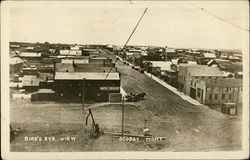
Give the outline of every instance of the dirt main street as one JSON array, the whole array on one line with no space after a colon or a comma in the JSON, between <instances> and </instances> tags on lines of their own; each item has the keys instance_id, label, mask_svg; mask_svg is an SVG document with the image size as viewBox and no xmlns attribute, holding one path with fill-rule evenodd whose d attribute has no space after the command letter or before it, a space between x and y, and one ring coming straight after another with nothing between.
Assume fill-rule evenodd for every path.
<instances>
[{"instance_id":1,"label":"dirt main street","mask_svg":"<svg viewBox=\"0 0 250 160\"><path fill-rule=\"evenodd\" d=\"M217 150L219 147L219 150L237 150L241 149L241 133L242 135L241 126L241 118L231 119L220 113L211 109L204 105L198 106L193 105L182 99L180 97L161 85L144 74L132 69L131 66L124 65L119 59L116 64L118 70L121 74L122 86L126 92L145 92L147 95L146 100L138 102L138 104L147 110L152 111L153 114L160 117L160 125L155 127L153 131L161 133L163 135L170 136L172 141L176 146L177 150ZM103 56L110 57L114 61L117 57L107 50L102 50L101 52ZM170 128L174 130L171 136L166 134L166 130L170 130ZM167 124L172 127L164 127L164 122L172 122Z\"/></svg>"},{"instance_id":2,"label":"dirt main street","mask_svg":"<svg viewBox=\"0 0 250 160\"><path fill-rule=\"evenodd\" d=\"M87 108L91 106L95 120L104 132L117 132L121 131L121 104L110 104L106 103L102 104L85 104L86 109L83 113L81 104L74 103L32 102L29 100L11 100L10 105L10 116L11 124L14 129L20 127L21 131L11 143L10 149L17 152L28 151L74 151L78 152L85 151L214 151L241 150L242 124L241 118L237 118L231 119L216 111L212 110L205 106L195 106L184 100L146 75L132 69L131 66L124 65L121 61L117 61L116 67L121 74L121 85L126 92L144 92L147 94L145 100L134 103L125 103L125 132L131 134L139 134L144 126L148 127L154 136L165 137L166 140L158 142L147 142L143 141L133 142L120 142L119 138L115 138L111 136L105 135L96 140L88 138L88 132L91 126L85 124L85 119L88 112ZM113 59L117 58L113 54L105 50L102 50L102 55ZM44 141L25 140L26 137L42 137ZM55 138L55 141L44 140L45 137ZM66 137L72 138L68 140L63 139Z\"/></svg>"}]
</instances>

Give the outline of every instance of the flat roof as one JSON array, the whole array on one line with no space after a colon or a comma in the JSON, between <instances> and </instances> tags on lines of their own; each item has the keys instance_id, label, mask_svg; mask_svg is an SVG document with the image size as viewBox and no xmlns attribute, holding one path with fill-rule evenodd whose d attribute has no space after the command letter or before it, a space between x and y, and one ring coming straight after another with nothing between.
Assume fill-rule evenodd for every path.
<instances>
[{"instance_id":1,"label":"flat roof","mask_svg":"<svg viewBox=\"0 0 250 160\"><path fill-rule=\"evenodd\" d=\"M21 52L20 55L22 57L41 57L41 53L39 52Z\"/></svg>"},{"instance_id":2,"label":"flat roof","mask_svg":"<svg viewBox=\"0 0 250 160\"><path fill-rule=\"evenodd\" d=\"M107 73L97 72L56 72L55 75L55 80L80 80L84 79L91 80L105 80L105 78L107 75ZM109 73L108 78L107 76L106 80L120 80L119 73Z\"/></svg>"}]
</instances>

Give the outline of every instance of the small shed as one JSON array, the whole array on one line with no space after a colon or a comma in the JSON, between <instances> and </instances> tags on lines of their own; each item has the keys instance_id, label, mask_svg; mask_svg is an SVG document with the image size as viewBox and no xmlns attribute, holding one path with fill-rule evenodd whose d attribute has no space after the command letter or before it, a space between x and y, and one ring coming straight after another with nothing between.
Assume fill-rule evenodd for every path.
<instances>
[{"instance_id":1,"label":"small shed","mask_svg":"<svg viewBox=\"0 0 250 160\"><path fill-rule=\"evenodd\" d=\"M237 110L238 108L236 103L223 103L221 108L221 112L225 114L231 115L234 116L232 115L237 115Z\"/></svg>"}]
</instances>

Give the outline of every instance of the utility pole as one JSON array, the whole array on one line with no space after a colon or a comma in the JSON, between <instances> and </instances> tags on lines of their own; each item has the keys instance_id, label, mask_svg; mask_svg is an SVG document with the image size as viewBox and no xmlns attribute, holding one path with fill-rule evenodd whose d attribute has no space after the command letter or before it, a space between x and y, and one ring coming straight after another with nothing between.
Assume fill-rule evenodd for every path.
<instances>
[{"instance_id":1,"label":"utility pole","mask_svg":"<svg viewBox=\"0 0 250 160\"><path fill-rule=\"evenodd\" d=\"M124 137L124 97L122 97L122 137Z\"/></svg>"}]
</instances>

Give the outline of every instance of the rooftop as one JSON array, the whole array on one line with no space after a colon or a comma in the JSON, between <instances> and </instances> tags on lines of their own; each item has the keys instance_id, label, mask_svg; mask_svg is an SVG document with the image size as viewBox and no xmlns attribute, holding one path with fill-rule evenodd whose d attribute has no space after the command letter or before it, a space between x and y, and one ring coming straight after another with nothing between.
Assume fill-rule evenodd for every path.
<instances>
[{"instance_id":1,"label":"rooftop","mask_svg":"<svg viewBox=\"0 0 250 160\"><path fill-rule=\"evenodd\" d=\"M77 68L76 67L76 72L105 72L103 71L107 72L109 71L111 67L104 67L104 65L103 64L87 63L83 63L79 64L80 63L76 64ZM55 71L58 72L66 72L67 69L68 71L69 72L74 72L74 68L72 63L56 63L56 66ZM113 67L111 72L115 72L116 69Z\"/></svg>"},{"instance_id":2,"label":"rooftop","mask_svg":"<svg viewBox=\"0 0 250 160\"><path fill-rule=\"evenodd\" d=\"M220 68L214 67L209 67L205 65L196 65L194 66L187 66L187 68L189 76L199 77L204 76L211 76L209 77L217 76L221 76L222 78L223 74L219 69Z\"/></svg>"},{"instance_id":3,"label":"rooftop","mask_svg":"<svg viewBox=\"0 0 250 160\"><path fill-rule=\"evenodd\" d=\"M55 93L55 91L51 89L40 89L39 88L38 93Z\"/></svg>"},{"instance_id":4,"label":"rooftop","mask_svg":"<svg viewBox=\"0 0 250 160\"><path fill-rule=\"evenodd\" d=\"M41 57L41 53L35 52L21 52L20 55L22 57Z\"/></svg>"},{"instance_id":5,"label":"rooftop","mask_svg":"<svg viewBox=\"0 0 250 160\"><path fill-rule=\"evenodd\" d=\"M162 69L160 70L165 70L170 71L171 70L171 66L172 62L170 61L149 61L152 63L153 67L159 67Z\"/></svg>"},{"instance_id":6,"label":"rooftop","mask_svg":"<svg viewBox=\"0 0 250 160\"><path fill-rule=\"evenodd\" d=\"M216 55L212 53L203 53L204 57L207 58L211 58L215 59L216 57Z\"/></svg>"},{"instance_id":7,"label":"rooftop","mask_svg":"<svg viewBox=\"0 0 250 160\"><path fill-rule=\"evenodd\" d=\"M97 72L56 72L55 75L55 80L80 80L84 79L91 80L105 80L105 78L107 75L107 73ZM118 73L109 73L108 78L107 76L106 80L120 80L120 78Z\"/></svg>"},{"instance_id":8,"label":"rooftop","mask_svg":"<svg viewBox=\"0 0 250 160\"><path fill-rule=\"evenodd\" d=\"M206 83L208 87L226 87L224 88L229 87L242 87L243 85L243 80L241 79L218 79L216 80L207 80Z\"/></svg>"},{"instance_id":9,"label":"rooftop","mask_svg":"<svg viewBox=\"0 0 250 160\"><path fill-rule=\"evenodd\" d=\"M34 50L34 47L26 47L27 50Z\"/></svg>"},{"instance_id":10,"label":"rooftop","mask_svg":"<svg viewBox=\"0 0 250 160\"><path fill-rule=\"evenodd\" d=\"M40 80L40 78L35 75L24 75L23 78L22 82L23 86L39 86Z\"/></svg>"},{"instance_id":11,"label":"rooftop","mask_svg":"<svg viewBox=\"0 0 250 160\"><path fill-rule=\"evenodd\" d=\"M9 60L9 64L13 65L14 64L18 64L23 62L20 58L16 57L11 58Z\"/></svg>"}]
</instances>

